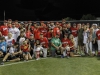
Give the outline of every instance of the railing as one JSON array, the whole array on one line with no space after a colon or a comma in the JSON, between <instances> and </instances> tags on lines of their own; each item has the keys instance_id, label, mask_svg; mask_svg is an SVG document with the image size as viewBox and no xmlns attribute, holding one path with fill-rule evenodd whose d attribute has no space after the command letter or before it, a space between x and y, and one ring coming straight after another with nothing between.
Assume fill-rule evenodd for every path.
<instances>
[{"instance_id":1,"label":"railing","mask_svg":"<svg viewBox=\"0 0 100 75\"><path fill-rule=\"evenodd\" d=\"M76 23L82 23L87 24L85 23L90 23L90 25L94 23L98 24L99 25L100 24L100 20L76 20L72 21L67 21L65 22L70 22L71 24ZM3 24L3 21L0 21L0 25ZM31 21L34 22L40 23L40 21ZM22 22L27 22L25 21L18 21L19 23ZM44 21L44 23L51 22L49 21ZM61 21L52 21L55 22L63 22Z\"/></svg>"}]
</instances>

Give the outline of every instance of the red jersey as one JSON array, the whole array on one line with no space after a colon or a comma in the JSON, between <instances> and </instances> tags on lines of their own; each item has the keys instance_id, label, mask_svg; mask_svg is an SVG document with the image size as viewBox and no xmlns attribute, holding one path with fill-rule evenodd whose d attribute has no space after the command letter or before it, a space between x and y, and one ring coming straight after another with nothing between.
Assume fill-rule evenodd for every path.
<instances>
[{"instance_id":1,"label":"red jersey","mask_svg":"<svg viewBox=\"0 0 100 75\"><path fill-rule=\"evenodd\" d=\"M40 32L38 28L34 28L34 38L36 39L40 39Z\"/></svg>"},{"instance_id":2,"label":"red jersey","mask_svg":"<svg viewBox=\"0 0 100 75\"><path fill-rule=\"evenodd\" d=\"M99 29L96 33L97 39L100 40L100 31Z\"/></svg>"},{"instance_id":3,"label":"red jersey","mask_svg":"<svg viewBox=\"0 0 100 75\"><path fill-rule=\"evenodd\" d=\"M78 34L77 33L78 29L76 28L71 27L73 28L71 28L72 34L74 37L77 37Z\"/></svg>"},{"instance_id":4,"label":"red jersey","mask_svg":"<svg viewBox=\"0 0 100 75\"><path fill-rule=\"evenodd\" d=\"M56 36L58 33L60 36L60 29L58 27L54 27L53 32L53 36Z\"/></svg>"},{"instance_id":5,"label":"red jersey","mask_svg":"<svg viewBox=\"0 0 100 75\"><path fill-rule=\"evenodd\" d=\"M40 37L40 42L44 48L48 48L48 39L45 37L41 38Z\"/></svg>"},{"instance_id":6,"label":"red jersey","mask_svg":"<svg viewBox=\"0 0 100 75\"><path fill-rule=\"evenodd\" d=\"M26 37L29 38L30 38L30 35L32 34L29 29L27 32L26 30Z\"/></svg>"},{"instance_id":7,"label":"red jersey","mask_svg":"<svg viewBox=\"0 0 100 75\"><path fill-rule=\"evenodd\" d=\"M68 39L63 38L62 41L62 47L65 47L69 45L69 41L71 41L67 38Z\"/></svg>"},{"instance_id":8,"label":"red jersey","mask_svg":"<svg viewBox=\"0 0 100 75\"><path fill-rule=\"evenodd\" d=\"M47 35L48 29L46 28L41 27L43 28L39 28L40 32L44 34L42 35L45 37L47 37Z\"/></svg>"},{"instance_id":9,"label":"red jersey","mask_svg":"<svg viewBox=\"0 0 100 75\"><path fill-rule=\"evenodd\" d=\"M8 27L4 25L0 27L0 30L3 36L7 36L8 34Z\"/></svg>"},{"instance_id":10,"label":"red jersey","mask_svg":"<svg viewBox=\"0 0 100 75\"><path fill-rule=\"evenodd\" d=\"M52 32L47 32L47 38L50 39L52 38Z\"/></svg>"},{"instance_id":11,"label":"red jersey","mask_svg":"<svg viewBox=\"0 0 100 75\"><path fill-rule=\"evenodd\" d=\"M70 39L69 45L71 48L69 49L73 50L75 48L71 46L74 46L74 44Z\"/></svg>"},{"instance_id":12,"label":"red jersey","mask_svg":"<svg viewBox=\"0 0 100 75\"><path fill-rule=\"evenodd\" d=\"M22 51L24 52L28 52L29 50L29 45L27 43L26 45L22 45L21 48Z\"/></svg>"}]
</instances>

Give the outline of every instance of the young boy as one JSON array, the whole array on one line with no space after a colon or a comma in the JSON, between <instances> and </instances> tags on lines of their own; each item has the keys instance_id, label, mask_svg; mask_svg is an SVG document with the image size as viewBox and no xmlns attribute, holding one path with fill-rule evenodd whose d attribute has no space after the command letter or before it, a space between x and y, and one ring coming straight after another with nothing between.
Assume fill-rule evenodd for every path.
<instances>
[{"instance_id":1,"label":"young boy","mask_svg":"<svg viewBox=\"0 0 100 75\"><path fill-rule=\"evenodd\" d=\"M6 55L7 49L7 44L4 37L0 37L0 57L2 57Z\"/></svg>"}]
</instances>

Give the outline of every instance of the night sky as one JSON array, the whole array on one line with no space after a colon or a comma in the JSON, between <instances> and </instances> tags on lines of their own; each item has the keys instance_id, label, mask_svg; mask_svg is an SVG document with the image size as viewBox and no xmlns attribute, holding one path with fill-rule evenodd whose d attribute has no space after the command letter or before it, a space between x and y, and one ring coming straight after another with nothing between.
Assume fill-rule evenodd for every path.
<instances>
[{"instance_id":1,"label":"night sky","mask_svg":"<svg viewBox=\"0 0 100 75\"><path fill-rule=\"evenodd\" d=\"M83 15L87 14L91 14L97 17L100 17L100 2L95 0L0 0L0 8L1 6L0 10L1 8L0 15L0 20L3 20L4 18L4 9L5 11L5 19L9 19L10 18L14 20L24 20L22 21L27 20L46 20L44 21L53 20L61 20L62 18L69 17L73 18L77 20L79 20L82 16Z\"/></svg>"}]
</instances>

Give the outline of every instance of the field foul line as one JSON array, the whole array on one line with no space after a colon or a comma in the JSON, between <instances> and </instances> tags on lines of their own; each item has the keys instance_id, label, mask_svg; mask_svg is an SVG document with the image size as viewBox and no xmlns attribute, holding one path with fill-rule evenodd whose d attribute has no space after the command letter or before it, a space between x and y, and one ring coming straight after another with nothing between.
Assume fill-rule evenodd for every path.
<instances>
[{"instance_id":1,"label":"field foul line","mask_svg":"<svg viewBox=\"0 0 100 75\"><path fill-rule=\"evenodd\" d=\"M0 65L0 67L12 65L21 63L25 63L33 61L38 61L42 59L48 59L46 58L41 58L38 60L32 60L19 62L15 62L10 64L5 64L4 62L4 65Z\"/></svg>"}]
</instances>

